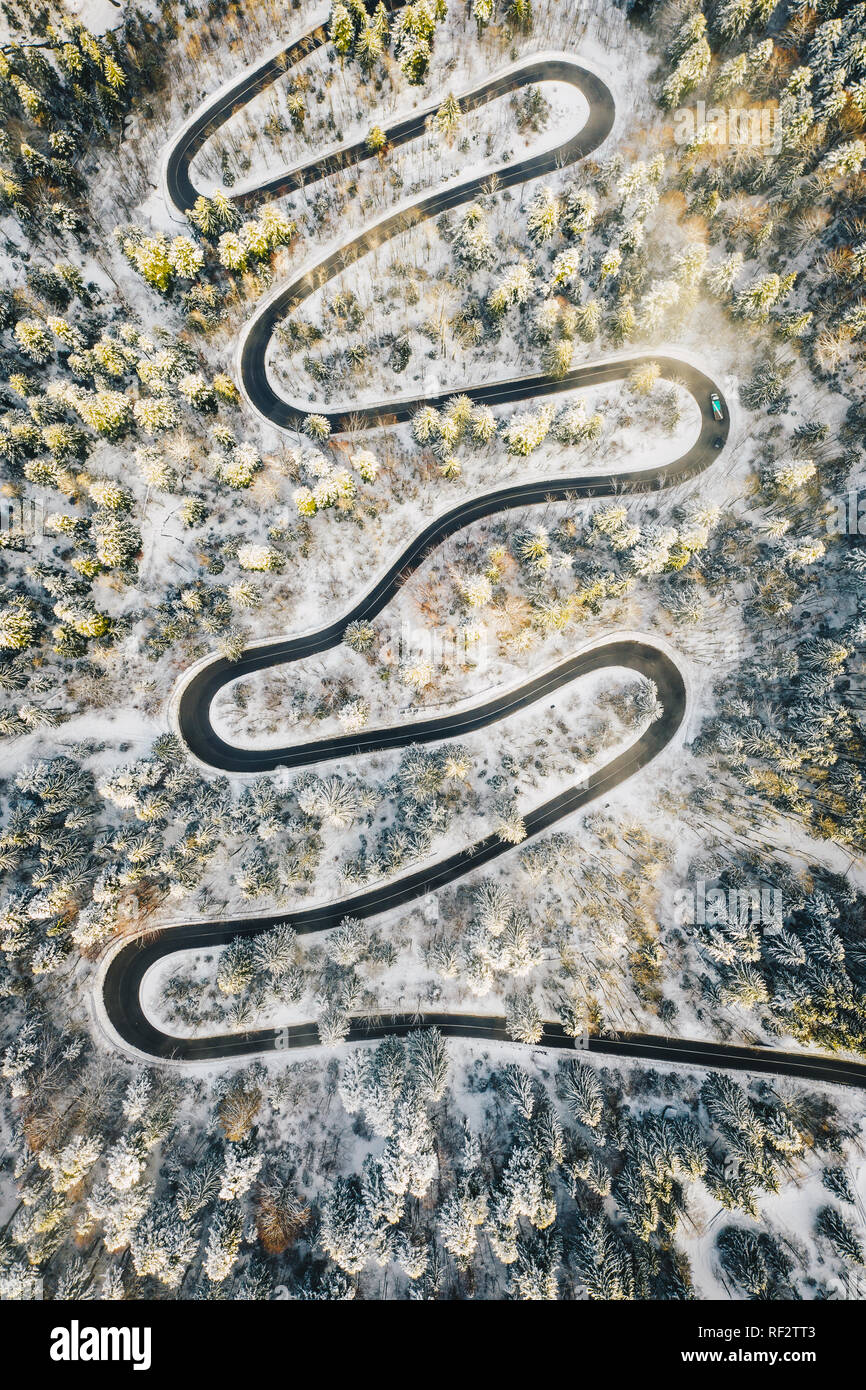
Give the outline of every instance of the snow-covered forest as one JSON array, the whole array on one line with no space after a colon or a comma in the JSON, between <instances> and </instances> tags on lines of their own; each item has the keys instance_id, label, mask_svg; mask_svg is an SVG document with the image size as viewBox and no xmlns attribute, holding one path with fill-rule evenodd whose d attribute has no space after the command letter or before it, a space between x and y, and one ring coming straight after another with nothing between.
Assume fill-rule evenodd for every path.
<instances>
[{"instance_id":1,"label":"snow-covered forest","mask_svg":"<svg viewBox=\"0 0 866 1390\"><path fill-rule=\"evenodd\" d=\"M0 0L0 1297L4 1300L825 1300L866 1296L866 710L866 4L840 0L307 0ZM105 982L131 944L160 949L134 997L161 1050L134 1041ZM199 755L183 719L189 689L215 669L201 722L249 771ZM338 635L287 661L268 650L334 627ZM571 149L610 99L611 125L589 149ZM277 302L254 381L250 342ZM271 62L266 79L230 100L233 83ZM194 195L175 203L173 155ZM675 1060L665 1042L715 1049ZM267 1045L219 1046L248 1031ZM354 610L388 580L386 602ZM317 741L323 756L282 757Z\"/></svg>"}]
</instances>

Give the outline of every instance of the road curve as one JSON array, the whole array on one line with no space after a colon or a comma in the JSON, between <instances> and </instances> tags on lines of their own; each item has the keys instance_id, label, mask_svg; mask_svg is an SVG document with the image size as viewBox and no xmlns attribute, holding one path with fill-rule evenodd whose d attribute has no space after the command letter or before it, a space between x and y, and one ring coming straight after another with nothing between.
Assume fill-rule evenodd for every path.
<instances>
[{"instance_id":1,"label":"road curve","mask_svg":"<svg viewBox=\"0 0 866 1390\"><path fill-rule=\"evenodd\" d=\"M268 377L267 355L275 329L281 320L321 286L397 234L481 196L490 175L478 174L424 194L380 216L354 237L342 239L325 254L303 264L289 281L264 298L242 331L238 351L238 369L244 392L252 406L273 425L284 429L297 428L309 413L323 414L334 431L390 424L409 419L422 401L417 397L392 398L362 406L350 405L337 409L284 397ZM558 80L577 88L587 101L589 113L580 130L558 145L504 167L496 173L497 188L508 188L562 168L598 149L612 129L615 112L613 98L604 81L565 53L547 53L523 59L476 87L459 94L462 107L475 107L520 87L543 81ZM571 390L593 382L588 367L555 380L545 376L511 378L492 385L460 387L475 402L495 404ZM385 132L394 143L414 138L424 131L427 118L437 110L435 102ZM344 156L352 162L372 158L363 143L345 147ZM304 168L305 184L327 172L328 159ZM453 389L440 395L424 395L424 404L439 405L454 393ZM614 379L600 375L598 381Z\"/></svg>"},{"instance_id":2,"label":"road curve","mask_svg":"<svg viewBox=\"0 0 866 1390\"><path fill-rule=\"evenodd\" d=\"M209 718L213 699L225 684L250 673L303 658L339 645L349 622L378 615L408 575L446 538L483 516L556 498L604 497L630 490L660 489L693 477L711 464L728 438L729 414L718 386L697 368L675 356L620 357L578 368L557 381L537 375L464 389L477 403L500 404L623 379L641 361L657 360L664 376L681 382L696 400L702 417L699 438L683 456L662 467L523 482L465 501L425 526L347 614L318 631L252 646L234 664L217 658L196 669L178 696L178 728L190 751L207 764L229 772L254 773L468 734L536 701L590 671L623 666L655 681L663 712L630 747L591 776L525 815L527 838L538 834L635 774L668 744L683 721L686 703L685 682L674 660L649 640L613 639L599 643L488 702L444 717L266 750L235 748L218 737ZM511 847L493 834L445 859L333 903L286 914L171 926L120 943L108 953L102 976L103 1005L110 1024L124 1043L151 1058L197 1062L320 1045L316 1023L191 1039L171 1036L157 1028L141 1008L141 986L150 968L179 950L218 948L237 936L257 934L286 921L301 935L326 930L348 915L363 918L410 903L506 852ZM385 217L310 266L262 303L242 333L239 360L242 387L253 406L279 429L295 428L307 413L325 414L335 431L406 420L420 402L414 398L337 411L283 399L269 381L265 359L274 329L283 314L350 262L404 228L479 195L482 180L473 178L431 193ZM866 1066L837 1058L644 1034L622 1033L585 1039L588 1052L783 1075L866 1087ZM566 54L530 57L460 96L465 110L527 83L554 79L572 82L588 99L590 114L581 131L556 148L507 167L498 174L499 187L514 184L563 166L597 148L613 126L614 104L605 83ZM170 204L183 213L198 196L188 173L195 153L227 118L327 38L320 23L247 72L202 107L177 136L164 163L164 186ZM446 1036L510 1041L504 1018L473 1014L426 1013L352 1017L346 1041L363 1042L435 1025ZM341 146L301 169L291 170L237 196L239 204L284 193L369 157L363 142ZM392 145L418 137L434 104L388 129ZM538 1046L572 1049L579 1045L558 1023L547 1022ZM724 421L716 422L708 399L715 390L723 403ZM423 402L440 405L453 391Z\"/></svg>"},{"instance_id":3,"label":"road curve","mask_svg":"<svg viewBox=\"0 0 866 1390\"><path fill-rule=\"evenodd\" d=\"M280 766L297 767L327 757L377 749L408 741L408 730L376 731L278 748L253 750L232 747L214 731L209 713L214 699L225 684L273 666L303 659L340 645L349 623L378 615L410 575L440 543L473 522L499 512L558 499L603 498L621 494L624 487L634 492L661 489L695 476L715 461L728 435L730 418L721 392L725 420L715 422L709 402L715 383L696 367L674 356L653 356L664 376L681 381L693 396L702 414L698 440L679 458L664 465L618 473L580 474L515 483L461 503L433 520L414 537L348 612L316 631L251 646L234 663L218 657L195 670L178 696L178 730L191 751L203 762L227 772L263 772ZM624 379L633 367L650 358L628 357L580 368L569 374L571 388ZM454 734L471 730L463 715L436 720L436 726ZM532 377L529 395L562 385ZM506 383L499 388L486 388L485 398L514 384ZM415 738L421 740L424 726L415 724ZM530 692L534 682L528 682L526 704L535 698Z\"/></svg>"}]
</instances>

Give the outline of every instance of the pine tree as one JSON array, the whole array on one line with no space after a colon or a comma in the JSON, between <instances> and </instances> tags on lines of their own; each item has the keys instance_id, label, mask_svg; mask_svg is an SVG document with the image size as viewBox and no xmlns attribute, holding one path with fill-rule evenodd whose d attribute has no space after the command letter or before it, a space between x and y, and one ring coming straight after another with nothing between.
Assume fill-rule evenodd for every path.
<instances>
[{"instance_id":1,"label":"pine tree","mask_svg":"<svg viewBox=\"0 0 866 1390\"><path fill-rule=\"evenodd\" d=\"M601 1212L594 1216L580 1216L573 1247L572 1260L575 1273L584 1285L589 1298L608 1301L633 1298L634 1280L627 1253L605 1214Z\"/></svg>"},{"instance_id":2,"label":"pine tree","mask_svg":"<svg viewBox=\"0 0 866 1390\"><path fill-rule=\"evenodd\" d=\"M234 1265L239 1253L243 1229L243 1215L239 1206L233 1202L221 1204L215 1212L209 1230L203 1265L207 1278L214 1283L220 1283L228 1277Z\"/></svg>"},{"instance_id":3,"label":"pine tree","mask_svg":"<svg viewBox=\"0 0 866 1390\"><path fill-rule=\"evenodd\" d=\"M342 60L351 53L355 40L355 30L351 15L347 7L338 0L332 6L329 28L329 36L338 54Z\"/></svg>"},{"instance_id":4,"label":"pine tree","mask_svg":"<svg viewBox=\"0 0 866 1390\"><path fill-rule=\"evenodd\" d=\"M539 1233L518 1236L516 1244L516 1261L510 1266L509 1289L512 1296L523 1301L555 1301L558 1297L558 1272L562 1251L561 1242L553 1227Z\"/></svg>"},{"instance_id":5,"label":"pine tree","mask_svg":"<svg viewBox=\"0 0 866 1390\"><path fill-rule=\"evenodd\" d=\"M472 0L472 16L476 23L478 38L480 39L483 31L490 23L493 17L494 9L494 0Z\"/></svg>"},{"instance_id":6,"label":"pine tree","mask_svg":"<svg viewBox=\"0 0 866 1390\"><path fill-rule=\"evenodd\" d=\"M493 317L501 317L510 306L525 304L532 290L532 273L529 264L524 258L517 263L508 268L498 286L491 291L487 299L487 306Z\"/></svg>"},{"instance_id":7,"label":"pine tree","mask_svg":"<svg viewBox=\"0 0 866 1390\"><path fill-rule=\"evenodd\" d=\"M527 224L527 232L530 240L536 245L540 245L552 238L558 229L561 215L561 207L558 199L551 189L545 186L537 192L531 206Z\"/></svg>"},{"instance_id":8,"label":"pine tree","mask_svg":"<svg viewBox=\"0 0 866 1390\"><path fill-rule=\"evenodd\" d=\"M213 238L219 230L220 224L220 219L214 204L203 195L198 195L194 207L186 213L189 219L207 238Z\"/></svg>"},{"instance_id":9,"label":"pine tree","mask_svg":"<svg viewBox=\"0 0 866 1390\"><path fill-rule=\"evenodd\" d=\"M592 1129L597 1129L603 1117L603 1094L597 1074L592 1068L574 1061L567 1069L563 1081L563 1088L567 1102L575 1118L580 1123Z\"/></svg>"},{"instance_id":10,"label":"pine tree","mask_svg":"<svg viewBox=\"0 0 866 1390\"><path fill-rule=\"evenodd\" d=\"M838 1255L848 1262L859 1265L864 1265L863 1247L852 1226L835 1207L825 1206L820 1209L816 1218L816 1228L819 1233L827 1238Z\"/></svg>"},{"instance_id":11,"label":"pine tree","mask_svg":"<svg viewBox=\"0 0 866 1390\"><path fill-rule=\"evenodd\" d=\"M53 348L50 336L42 322L35 318L21 318L15 325L14 336L22 352L32 361L40 365L46 363L53 355Z\"/></svg>"},{"instance_id":12,"label":"pine tree","mask_svg":"<svg viewBox=\"0 0 866 1390\"><path fill-rule=\"evenodd\" d=\"M428 1029L410 1034L407 1047L409 1067L421 1098L427 1103L441 1100L445 1093L449 1071L449 1063L444 1041L436 1029Z\"/></svg>"},{"instance_id":13,"label":"pine tree","mask_svg":"<svg viewBox=\"0 0 866 1390\"><path fill-rule=\"evenodd\" d=\"M337 1179L322 1201L319 1239L323 1249L347 1275L359 1274L373 1253L374 1237L373 1227L361 1193L358 1178L353 1177Z\"/></svg>"},{"instance_id":14,"label":"pine tree","mask_svg":"<svg viewBox=\"0 0 866 1390\"><path fill-rule=\"evenodd\" d=\"M432 124L437 133L444 137L447 143L452 143L455 135L461 124L462 113L459 101L450 93L431 119Z\"/></svg>"},{"instance_id":15,"label":"pine tree","mask_svg":"<svg viewBox=\"0 0 866 1390\"><path fill-rule=\"evenodd\" d=\"M533 26L533 15L532 0L508 0L506 12L511 23L518 32L525 34L531 34Z\"/></svg>"},{"instance_id":16,"label":"pine tree","mask_svg":"<svg viewBox=\"0 0 866 1390\"><path fill-rule=\"evenodd\" d=\"M180 1221L174 1204L164 1201L151 1207L136 1226L129 1243L133 1267L139 1276L154 1276L170 1290L178 1289L197 1248L197 1241L191 1230Z\"/></svg>"},{"instance_id":17,"label":"pine tree","mask_svg":"<svg viewBox=\"0 0 866 1390\"><path fill-rule=\"evenodd\" d=\"M699 9L684 20L677 31L668 54L677 65L663 85L660 99L663 107L669 110L679 105L683 97L695 88L708 71L712 56L706 37L706 18Z\"/></svg>"},{"instance_id":18,"label":"pine tree","mask_svg":"<svg viewBox=\"0 0 866 1390\"><path fill-rule=\"evenodd\" d=\"M506 1001L506 1026L509 1036L517 1041L529 1044L539 1043L543 1034L543 1023L539 1009L531 993L527 992L518 992L510 995Z\"/></svg>"}]
</instances>

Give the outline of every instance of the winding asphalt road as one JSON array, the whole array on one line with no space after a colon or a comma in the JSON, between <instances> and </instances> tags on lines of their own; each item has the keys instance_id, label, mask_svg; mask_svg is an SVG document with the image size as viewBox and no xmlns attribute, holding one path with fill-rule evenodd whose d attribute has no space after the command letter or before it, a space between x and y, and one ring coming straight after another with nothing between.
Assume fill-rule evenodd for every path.
<instances>
[{"instance_id":1,"label":"winding asphalt road","mask_svg":"<svg viewBox=\"0 0 866 1390\"><path fill-rule=\"evenodd\" d=\"M426 724L418 724L267 750L241 749L226 744L214 731L210 717L212 701L225 684L258 671L317 654L341 644L348 623L377 616L415 569L447 538L477 520L502 511L560 499L603 498L620 494L625 484L632 492L658 490L699 474L718 457L717 443L727 440L729 425L727 408L723 422L716 422L708 400L716 384L693 365L674 357L654 356L664 375L683 383L693 396L702 414L699 437L683 456L669 463L623 473L580 474L515 483L461 503L423 528L349 611L317 631L249 647L236 662L216 658L195 671L182 691L178 709L179 731L192 752L205 763L230 772L263 772L280 766L293 767L332 757L436 738L436 728L455 735L490 721L495 701L479 710L480 719L473 725L465 713ZM632 357L575 369L563 382L535 376L483 390L483 400L504 399L503 392L510 390L512 399L624 379L635 366L650 358ZM524 706L546 692L533 680L524 687ZM670 662L656 650L658 663ZM507 696L510 708L514 709L513 696ZM563 678L574 679L579 670Z\"/></svg>"},{"instance_id":2,"label":"winding asphalt road","mask_svg":"<svg viewBox=\"0 0 866 1390\"><path fill-rule=\"evenodd\" d=\"M266 750L231 747L214 732L209 714L213 700L224 685L251 673L307 657L341 644L348 623L377 616L408 577L442 541L481 517L558 498L586 498L665 488L697 475L715 461L729 434L729 413L719 387L696 367L673 356L618 358L575 369L560 380L535 375L463 389L476 403L501 404L624 379L641 361L657 361L664 377L682 383L700 407L701 425L698 438L686 454L662 467L521 482L461 503L420 531L349 612L316 632L254 645L233 664L217 657L196 669L181 691L177 709L178 730L192 753L204 763L231 773L255 773L465 735L543 699L558 688L594 670L624 666L655 682L663 712L630 747L594 774L524 816L529 839L635 775L668 744L684 720L686 688L676 663L649 640L610 640L592 646L511 691L448 716ZM281 915L179 925L144 934L113 948L103 972L103 1003L110 1023L125 1043L154 1058L193 1062L320 1045L316 1023L191 1039L170 1036L153 1025L141 1006L141 988L148 969L178 950L212 949L286 921L301 935L329 929L346 916L365 918L419 899L512 848L492 834L445 859L333 903ZM281 397L267 375L267 351L277 323L312 291L397 232L480 195L483 179L478 176L433 192L386 216L313 263L263 301L241 335L239 365L242 388L253 406L279 429L296 428L308 413L325 414L335 432L407 420L421 402L410 398L329 412L316 404ZM517 184L569 164L598 147L612 128L615 104L604 82L563 53L526 59L460 96L463 110L479 106L518 87L543 80L568 81L581 90L590 108L581 131L560 145L499 171L499 187ZM830 1057L643 1034L624 1033L586 1038L586 1051L652 1060L788 1075L866 1087L866 1066ZM188 173L196 152L229 116L327 39L321 23L251 70L202 108L177 136L165 162L164 185L169 202L182 214L198 196ZM510 1041L504 1018L483 1015L427 1013L352 1018L347 1041L365 1041L435 1025L446 1036ZM236 196L239 205L288 192L370 157L364 142L342 145L300 169L291 170ZM386 131L393 145L422 134L434 102ZM545 1023L540 1046L572 1049L579 1045L558 1023ZM724 421L715 421L710 404L712 391L722 400ZM423 401L441 405L454 391Z\"/></svg>"}]
</instances>

